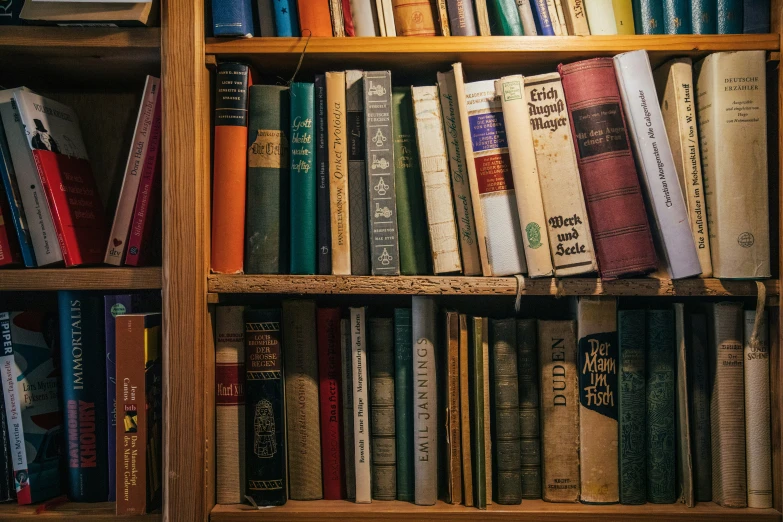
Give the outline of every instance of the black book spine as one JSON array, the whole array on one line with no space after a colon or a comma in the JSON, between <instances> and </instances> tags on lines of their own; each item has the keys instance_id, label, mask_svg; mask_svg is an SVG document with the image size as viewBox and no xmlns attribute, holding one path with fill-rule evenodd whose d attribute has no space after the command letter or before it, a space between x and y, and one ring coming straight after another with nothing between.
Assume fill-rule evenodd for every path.
<instances>
[{"instance_id":1,"label":"black book spine","mask_svg":"<svg viewBox=\"0 0 783 522\"><path fill-rule=\"evenodd\" d=\"M8 502L16 499L15 486L13 472L13 468L11 459L10 440L7 429L7 421L4 401L0 400L0 498L0 502Z\"/></svg>"},{"instance_id":2,"label":"black book spine","mask_svg":"<svg viewBox=\"0 0 783 522\"><path fill-rule=\"evenodd\" d=\"M316 207L317 227L317 273L321 275L330 275L332 271L330 197L326 121L327 123L326 102L326 90L325 75L315 75L315 102L316 128L315 132L316 146L315 152L317 175Z\"/></svg>"},{"instance_id":3,"label":"black book spine","mask_svg":"<svg viewBox=\"0 0 783 522\"><path fill-rule=\"evenodd\" d=\"M349 205L350 227L351 262L351 275L371 275L369 235L368 229L367 182L365 170L366 159L365 146L364 98L362 72L355 70L348 70L346 74L346 94L348 162Z\"/></svg>"}]
</instances>

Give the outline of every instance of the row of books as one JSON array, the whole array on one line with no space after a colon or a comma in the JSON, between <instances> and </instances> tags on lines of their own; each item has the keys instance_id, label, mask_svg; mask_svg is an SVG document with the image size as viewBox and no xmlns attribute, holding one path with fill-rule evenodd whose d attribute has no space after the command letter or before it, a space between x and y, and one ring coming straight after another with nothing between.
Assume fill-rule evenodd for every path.
<instances>
[{"instance_id":1,"label":"row of books","mask_svg":"<svg viewBox=\"0 0 783 522\"><path fill-rule=\"evenodd\" d=\"M82 2L50 2L42 3L36 0L4 0L0 6L0 25L20 25L25 24L71 26L101 26L106 27L129 26L149 26L157 24L159 19L159 0L152 0L144 2L102 2L98 1Z\"/></svg>"},{"instance_id":2,"label":"row of books","mask_svg":"<svg viewBox=\"0 0 783 522\"><path fill-rule=\"evenodd\" d=\"M0 91L0 242L0 267L12 266L39 267L61 265L68 267L101 264L138 266L150 263L156 257L154 241L156 213L160 203L160 162L161 114L160 79L148 75L129 151L121 190L111 230L108 230L104 208L84 143L77 115L71 107L22 87ZM96 172L102 178L110 173Z\"/></svg>"},{"instance_id":3,"label":"row of books","mask_svg":"<svg viewBox=\"0 0 783 522\"><path fill-rule=\"evenodd\" d=\"M219 63L216 93L211 269L217 273L372 275L462 274L466 275L556 277L596 272L606 279L658 272L672 279L691 277L754 278L770 277L765 52L753 51L711 54L693 67L689 58L673 59L653 71L645 50L560 65L557 72L527 77L516 75L466 84L461 63L438 75L438 86L393 87L390 71L329 72L290 86L252 85L250 67L240 63Z\"/></svg>"},{"instance_id":4,"label":"row of books","mask_svg":"<svg viewBox=\"0 0 783 522\"><path fill-rule=\"evenodd\" d=\"M353 36L492 36L531 36L667 34L733 34L770 32L770 0L676 0L663 2L659 0L432 0L414 3L410 0L279 0L212 0L212 27L214 36L242 37Z\"/></svg>"},{"instance_id":5,"label":"row of books","mask_svg":"<svg viewBox=\"0 0 783 522\"><path fill-rule=\"evenodd\" d=\"M66 493L71 501L94 502L116 501L116 514L142 514L159 506L161 498L162 377L161 370L161 318L159 297L144 294L104 295L95 292L61 291L58 295L58 315L45 309L0 313L0 334L4 349L0 362L4 401L0 405L0 448L2 452L0 487L3 501L16 499L19 504L39 503Z\"/></svg>"},{"instance_id":6,"label":"row of books","mask_svg":"<svg viewBox=\"0 0 783 522\"><path fill-rule=\"evenodd\" d=\"M230 504L250 499L258 506L280 505L290 500L352 499L359 503L395 499L431 506L438 500L483 508L492 503L519 504L524 499L566 502L635 504L713 501L723 506L769 508L772 504L769 337L766 310L744 310L741 302L666 305L650 309L619 308L614 298L575 298L573 318L558 320L476 318L447 309L440 315L434 297L412 297L412 308L395 308L392 316L366 318L366 308L317 308L314 301L284 301L281 309L217 308L217 503Z\"/></svg>"}]
</instances>

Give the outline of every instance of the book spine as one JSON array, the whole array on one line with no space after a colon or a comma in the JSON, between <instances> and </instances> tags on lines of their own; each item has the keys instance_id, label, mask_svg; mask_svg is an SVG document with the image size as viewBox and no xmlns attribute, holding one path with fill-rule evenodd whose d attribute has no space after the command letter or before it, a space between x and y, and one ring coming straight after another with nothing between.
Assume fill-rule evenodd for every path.
<instances>
[{"instance_id":1,"label":"book spine","mask_svg":"<svg viewBox=\"0 0 783 522\"><path fill-rule=\"evenodd\" d=\"M349 37L356 36L353 18L351 10L351 0L342 0L342 5L343 23L345 30L345 36Z\"/></svg>"},{"instance_id":2,"label":"book spine","mask_svg":"<svg viewBox=\"0 0 783 522\"><path fill-rule=\"evenodd\" d=\"M365 123L364 118L363 73L359 70L349 70L345 72L346 80L346 117L349 201L350 209L350 235L351 275L370 275L371 271L370 262L367 200L368 196L367 184L365 142L366 138L364 130Z\"/></svg>"},{"instance_id":3,"label":"book spine","mask_svg":"<svg viewBox=\"0 0 783 522\"><path fill-rule=\"evenodd\" d=\"M118 201L103 263L119 266L122 262L123 255L126 251L125 246L129 236L134 206L147 156L154 118L159 114L157 108L160 89L160 79L151 76L147 76L141 104L137 117L132 144L125 170L123 182Z\"/></svg>"},{"instance_id":4,"label":"book spine","mask_svg":"<svg viewBox=\"0 0 783 522\"><path fill-rule=\"evenodd\" d=\"M316 190L315 141L313 123L315 116L314 84L294 82L290 87L290 138L291 142L289 170L290 174L290 274L316 274Z\"/></svg>"},{"instance_id":5,"label":"book spine","mask_svg":"<svg viewBox=\"0 0 783 522\"><path fill-rule=\"evenodd\" d=\"M543 277L553 275L553 266L549 249L549 239L546 225L532 132L524 87L524 78L520 75L503 77L496 82L496 92L501 100L507 136L512 175L514 182L517 208L523 237L523 245L529 277Z\"/></svg>"},{"instance_id":6,"label":"book spine","mask_svg":"<svg viewBox=\"0 0 783 522\"><path fill-rule=\"evenodd\" d=\"M614 9L612 0L584 0L589 28L591 35L617 35L617 27Z\"/></svg>"},{"instance_id":7,"label":"book spine","mask_svg":"<svg viewBox=\"0 0 783 522\"><path fill-rule=\"evenodd\" d=\"M451 36L478 36L473 5L472 1L466 0L448 0L447 6L447 10L449 18L449 25Z\"/></svg>"},{"instance_id":8,"label":"book spine","mask_svg":"<svg viewBox=\"0 0 783 522\"><path fill-rule=\"evenodd\" d=\"M538 30L538 34L544 36L554 36L555 34L552 19L551 21L549 10L547 4L547 0L530 0L532 4L532 9Z\"/></svg>"},{"instance_id":9,"label":"book spine","mask_svg":"<svg viewBox=\"0 0 783 522\"><path fill-rule=\"evenodd\" d=\"M615 298L580 297L577 304L579 390L579 422L581 503L603 504L619 502L618 409L616 398L618 387L617 367L618 355L616 311L617 305Z\"/></svg>"},{"instance_id":10,"label":"book spine","mask_svg":"<svg viewBox=\"0 0 783 522\"><path fill-rule=\"evenodd\" d=\"M493 80L464 84L461 63L453 66L461 120L467 168L471 191L483 276L504 276L524 273L526 269L522 236L518 213L515 208L515 195L508 150L508 145L500 100L496 95Z\"/></svg>"},{"instance_id":11,"label":"book spine","mask_svg":"<svg viewBox=\"0 0 783 522\"><path fill-rule=\"evenodd\" d=\"M393 0L376 0L377 10L379 20L380 36L389 37L393 37L397 36L395 23L394 20L394 15Z\"/></svg>"},{"instance_id":12,"label":"book spine","mask_svg":"<svg viewBox=\"0 0 783 522\"><path fill-rule=\"evenodd\" d=\"M491 31L493 35L510 36L520 36L524 34L516 3L515 0L487 0L491 4L490 8L493 16L490 18L491 26Z\"/></svg>"},{"instance_id":13,"label":"book spine","mask_svg":"<svg viewBox=\"0 0 783 522\"><path fill-rule=\"evenodd\" d=\"M690 13L690 3L686 0L664 0L663 4L664 22L664 34L691 34Z\"/></svg>"},{"instance_id":14,"label":"book spine","mask_svg":"<svg viewBox=\"0 0 783 522\"><path fill-rule=\"evenodd\" d=\"M397 136L394 128L391 77L390 71L364 72L363 84L364 94L367 165L368 206L371 265L372 275L400 275L400 266L399 237L397 228L398 216L395 192L395 183Z\"/></svg>"},{"instance_id":15,"label":"book spine","mask_svg":"<svg viewBox=\"0 0 783 522\"><path fill-rule=\"evenodd\" d=\"M462 504L462 467L461 463L462 455L460 420L460 365L459 361L460 341L459 313L450 310L446 315L446 323L447 341L444 357L446 386L442 387L445 410L445 417L441 422L445 427L445 440L448 502L457 505Z\"/></svg>"},{"instance_id":16,"label":"book spine","mask_svg":"<svg viewBox=\"0 0 783 522\"><path fill-rule=\"evenodd\" d=\"M436 0L437 4L438 20L440 28L439 36L451 36L450 22L447 4L449 0Z\"/></svg>"},{"instance_id":17,"label":"book spine","mask_svg":"<svg viewBox=\"0 0 783 522\"><path fill-rule=\"evenodd\" d=\"M691 0L691 10L692 34L717 34L717 0Z\"/></svg>"},{"instance_id":18,"label":"book spine","mask_svg":"<svg viewBox=\"0 0 783 522\"><path fill-rule=\"evenodd\" d=\"M585 197L601 277L606 279L646 273L655 269L656 259L652 238L631 150L612 60L608 58L597 58L559 66Z\"/></svg>"},{"instance_id":19,"label":"book spine","mask_svg":"<svg viewBox=\"0 0 783 522\"><path fill-rule=\"evenodd\" d=\"M407 87L393 88L392 101L392 111L394 148L393 150L394 188L388 191L396 194L396 214L399 243L399 272L404 275L418 275L430 273L428 247L427 215L425 211L424 190L419 160L419 153L416 142L416 132L411 89ZM378 190L384 190L379 179L377 183L373 179L375 199L380 199L381 203L376 202L375 207L370 206L371 220L373 216L380 221L387 218L386 207L381 208L383 194ZM370 180L375 173L372 169L376 164L375 157L369 170ZM375 141L376 148L380 141ZM383 164L377 167L383 169Z\"/></svg>"},{"instance_id":20,"label":"book spine","mask_svg":"<svg viewBox=\"0 0 783 522\"><path fill-rule=\"evenodd\" d=\"M617 32L620 35L635 35L635 27L632 0L612 0L612 4Z\"/></svg>"},{"instance_id":21,"label":"book spine","mask_svg":"<svg viewBox=\"0 0 783 522\"><path fill-rule=\"evenodd\" d=\"M520 432L519 411L519 394L517 368L517 358L516 319L492 320L492 383L493 387L492 400L492 418L491 423L494 443L494 465L497 475L494 497L497 503L503 505L513 505L522 502L521 479Z\"/></svg>"},{"instance_id":22,"label":"book spine","mask_svg":"<svg viewBox=\"0 0 783 522\"><path fill-rule=\"evenodd\" d=\"M286 419L283 371L283 357L281 350L280 310L247 310L244 314L245 370L245 396L246 404L245 429L246 453L245 470L246 482L242 491L259 506L283 505L286 501L288 489Z\"/></svg>"},{"instance_id":23,"label":"book spine","mask_svg":"<svg viewBox=\"0 0 783 522\"><path fill-rule=\"evenodd\" d=\"M665 29L663 1L659 0L634 0L633 7L634 24L636 29L636 34L649 35L664 34Z\"/></svg>"},{"instance_id":24,"label":"book spine","mask_svg":"<svg viewBox=\"0 0 783 522\"><path fill-rule=\"evenodd\" d=\"M356 503L371 503L371 471L370 462L371 454L369 401L367 386L368 380L367 355L365 320L365 308L350 308L350 323L349 327L351 342L354 411L354 429L355 499Z\"/></svg>"},{"instance_id":25,"label":"book spine","mask_svg":"<svg viewBox=\"0 0 783 522\"><path fill-rule=\"evenodd\" d=\"M567 36L568 34L563 11L562 2L561 0L547 0L547 4L549 9L550 17L553 23L553 27L556 36Z\"/></svg>"},{"instance_id":26,"label":"book spine","mask_svg":"<svg viewBox=\"0 0 783 522\"><path fill-rule=\"evenodd\" d=\"M394 25L398 36L436 36L435 24L430 3L428 2L423 3L417 0L392 0Z\"/></svg>"},{"instance_id":27,"label":"book spine","mask_svg":"<svg viewBox=\"0 0 783 522\"><path fill-rule=\"evenodd\" d=\"M653 503L672 503L676 501L675 482L675 361L674 338L674 318L672 310L647 310L646 404L647 418L646 446L647 450L647 501Z\"/></svg>"},{"instance_id":28,"label":"book spine","mask_svg":"<svg viewBox=\"0 0 783 522\"><path fill-rule=\"evenodd\" d=\"M590 36L590 32L585 5L585 0L562 0L565 4L564 9L565 18L568 34L574 36Z\"/></svg>"},{"instance_id":29,"label":"book spine","mask_svg":"<svg viewBox=\"0 0 783 522\"><path fill-rule=\"evenodd\" d=\"M329 0L309 1L311 0L296 0L300 31L303 36L326 37L333 37L332 23Z\"/></svg>"},{"instance_id":30,"label":"book spine","mask_svg":"<svg viewBox=\"0 0 783 522\"><path fill-rule=\"evenodd\" d=\"M469 383L470 409L469 413L471 434L470 439L474 504L478 509L486 509L487 497L492 493L487 491L486 466L484 436L485 432L484 419L484 396L483 375L485 371L483 352L487 345L488 329L487 318L471 317L470 325L469 368L468 366Z\"/></svg>"},{"instance_id":31,"label":"book spine","mask_svg":"<svg viewBox=\"0 0 783 522\"><path fill-rule=\"evenodd\" d=\"M413 419L412 335L412 320L411 309L397 307L394 311L395 374L395 422L396 444L397 476L396 486L397 494L397 500L411 502L415 499Z\"/></svg>"},{"instance_id":32,"label":"book spine","mask_svg":"<svg viewBox=\"0 0 783 522\"><path fill-rule=\"evenodd\" d=\"M318 365L321 433L321 450L323 462L323 498L327 500L340 500L345 498L343 432L343 407L340 394L341 385L340 334L340 308L318 308L317 315Z\"/></svg>"},{"instance_id":33,"label":"book spine","mask_svg":"<svg viewBox=\"0 0 783 522\"><path fill-rule=\"evenodd\" d=\"M764 52L747 51L711 54L697 65L697 105L701 146L701 153L713 274L717 278L758 278L770 276L769 214L768 195L766 81L765 57ZM746 108L747 115L740 118L724 118L739 104Z\"/></svg>"},{"instance_id":34,"label":"book spine","mask_svg":"<svg viewBox=\"0 0 783 522\"><path fill-rule=\"evenodd\" d=\"M767 312L764 311L756 330L756 311L745 310L744 315L744 368L746 447L747 463L747 494L748 508L772 508L772 489L770 405L770 372L768 322Z\"/></svg>"},{"instance_id":35,"label":"book spine","mask_svg":"<svg viewBox=\"0 0 783 522\"><path fill-rule=\"evenodd\" d=\"M620 503L633 505L644 504L647 499L646 444L645 440L646 424L645 368L646 314L645 310L620 310L618 314L619 366L619 392L618 403L619 425L619 476L620 480L619 499Z\"/></svg>"},{"instance_id":36,"label":"book spine","mask_svg":"<svg viewBox=\"0 0 783 522\"><path fill-rule=\"evenodd\" d=\"M435 505L438 496L437 475L438 456L437 435L437 410L436 356L435 352L437 344L436 331L437 308L434 298L413 296L412 301L412 339L414 351L413 356L413 386L416 391L413 395L413 421L414 441L415 501L416 505Z\"/></svg>"},{"instance_id":37,"label":"book spine","mask_svg":"<svg viewBox=\"0 0 783 522\"><path fill-rule=\"evenodd\" d=\"M553 387L541 386L542 479L543 499L549 502L578 502L580 493L579 454L579 402L576 338L576 324L572 321L538 321L538 357L541 382L553 382Z\"/></svg>"},{"instance_id":38,"label":"book spine","mask_svg":"<svg viewBox=\"0 0 783 522\"><path fill-rule=\"evenodd\" d=\"M10 222L12 220L11 216L9 203L5 193L4 187L0 184L0 266L10 266L22 263L22 259L18 240L15 234L11 229Z\"/></svg>"},{"instance_id":39,"label":"book spine","mask_svg":"<svg viewBox=\"0 0 783 522\"><path fill-rule=\"evenodd\" d=\"M0 315L0 337L3 343L4 349L0 358L0 375L4 398L4 406L6 425L0 426L3 430L7 429L10 441L11 461L18 504L31 504L30 482L22 480L22 475L27 476L28 466L25 442L22 408L19 385L20 371L15 359L15 352L11 329L12 315L3 311Z\"/></svg>"},{"instance_id":40,"label":"book spine","mask_svg":"<svg viewBox=\"0 0 783 522\"><path fill-rule=\"evenodd\" d=\"M615 70L631 138L636 154L637 161L646 194L647 206L655 222L658 242L672 279L679 279L701 274L701 269L690 228L690 224L660 108L648 57L645 50L620 54L614 57Z\"/></svg>"},{"instance_id":41,"label":"book spine","mask_svg":"<svg viewBox=\"0 0 783 522\"><path fill-rule=\"evenodd\" d=\"M691 418L694 480L695 484L695 502L708 502L712 500L711 442L710 425L709 372L709 361L707 353L707 325L706 316L702 314L691 314L691 334L690 355L688 363L688 380L691 384L690 404L692 413Z\"/></svg>"},{"instance_id":42,"label":"book spine","mask_svg":"<svg viewBox=\"0 0 783 522\"><path fill-rule=\"evenodd\" d=\"M274 18L274 10L272 6L272 0L257 0L256 5L257 10L256 21L259 28L260 36L263 37L276 37L276 30Z\"/></svg>"},{"instance_id":43,"label":"book spine","mask_svg":"<svg viewBox=\"0 0 783 522\"><path fill-rule=\"evenodd\" d=\"M716 22L717 30L717 34L743 34L743 0L717 0L717 17Z\"/></svg>"},{"instance_id":44,"label":"book spine","mask_svg":"<svg viewBox=\"0 0 783 522\"><path fill-rule=\"evenodd\" d=\"M348 154L347 141L346 80L344 72L327 72L325 76L326 80L326 94L328 121L327 126L328 137L327 142L329 161L329 190L330 194L332 275L351 275L351 245Z\"/></svg>"},{"instance_id":45,"label":"book spine","mask_svg":"<svg viewBox=\"0 0 783 522\"><path fill-rule=\"evenodd\" d=\"M536 23L531 4L531 0L516 0L517 9L523 29L523 34L526 36L535 36L539 34Z\"/></svg>"},{"instance_id":46,"label":"book spine","mask_svg":"<svg viewBox=\"0 0 783 522\"><path fill-rule=\"evenodd\" d=\"M248 38L253 36L253 16L250 0L212 0L212 20L213 36L218 37L246 37Z\"/></svg>"},{"instance_id":47,"label":"book spine","mask_svg":"<svg viewBox=\"0 0 783 522\"><path fill-rule=\"evenodd\" d=\"M0 177L2 181L2 193L0 197L7 199L9 215L14 227L24 266L29 268L37 266L28 224L21 200L20 193L5 133L0 119ZM0 107L3 101L0 100Z\"/></svg>"},{"instance_id":48,"label":"book spine","mask_svg":"<svg viewBox=\"0 0 783 522\"><path fill-rule=\"evenodd\" d=\"M770 27L771 9L770 0L744 0L743 29L744 34L765 34L770 32Z\"/></svg>"},{"instance_id":49,"label":"book spine","mask_svg":"<svg viewBox=\"0 0 783 522\"><path fill-rule=\"evenodd\" d=\"M489 14L487 6L487 0L475 0L476 17L480 36L492 36L490 25Z\"/></svg>"},{"instance_id":50,"label":"book spine","mask_svg":"<svg viewBox=\"0 0 783 522\"><path fill-rule=\"evenodd\" d=\"M695 507L692 447L692 439L690 425L689 397L690 393L687 376L686 319L684 303L674 303L675 324L676 362L676 402L675 407L676 423L677 479L679 500L689 507Z\"/></svg>"},{"instance_id":51,"label":"book spine","mask_svg":"<svg viewBox=\"0 0 783 522\"><path fill-rule=\"evenodd\" d=\"M296 0L283 0L273 2L274 12L274 17L276 32L276 36L281 37L296 37L300 36L300 32L298 24L298 12Z\"/></svg>"},{"instance_id":52,"label":"book spine","mask_svg":"<svg viewBox=\"0 0 783 522\"><path fill-rule=\"evenodd\" d=\"M282 345L285 373L285 395L292 399L286 401L286 435L289 449L288 460L289 497L293 500L314 500L323 498L322 488L320 435L316 327L316 310L314 301L305 300L283 301L282 312L283 323L282 338Z\"/></svg>"},{"instance_id":53,"label":"book spine","mask_svg":"<svg viewBox=\"0 0 783 522\"><path fill-rule=\"evenodd\" d=\"M481 274L481 267L470 188L464 152L463 136L453 71L445 73L438 73L438 81L442 113L446 136L446 141L449 157L452 189L455 206L455 215L458 227L463 274L468 276Z\"/></svg>"},{"instance_id":54,"label":"book spine","mask_svg":"<svg viewBox=\"0 0 783 522\"><path fill-rule=\"evenodd\" d=\"M342 371L341 376L343 385L341 390L343 422L343 444L346 492L346 499L356 499L356 485L354 439L354 413L353 390L353 361L351 344L350 319L340 319L340 342Z\"/></svg>"},{"instance_id":55,"label":"book spine","mask_svg":"<svg viewBox=\"0 0 783 522\"><path fill-rule=\"evenodd\" d=\"M373 0L350 0L350 9L354 30L354 36L361 37L381 36L379 26L376 2Z\"/></svg>"},{"instance_id":56,"label":"book spine","mask_svg":"<svg viewBox=\"0 0 783 522\"><path fill-rule=\"evenodd\" d=\"M329 9L331 20L332 33L328 36L341 37L346 37L343 9L343 0L329 0Z\"/></svg>"},{"instance_id":57,"label":"book spine","mask_svg":"<svg viewBox=\"0 0 783 522\"><path fill-rule=\"evenodd\" d=\"M487 318L483 318L482 331L482 345L483 367L482 378L484 407L483 405L484 429L483 437L484 449L485 491L486 491L486 505L491 505L493 502L492 494L494 489L492 438L491 414L492 391L489 384L491 370L489 352L489 322Z\"/></svg>"},{"instance_id":58,"label":"book spine","mask_svg":"<svg viewBox=\"0 0 783 522\"><path fill-rule=\"evenodd\" d=\"M376 500L397 500L396 438L395 409L395 361L393 320L389 318L373 318L368 321L369 346L368 359L370 367L370 402L372 447L371 472L372 498Z\"/></svg>"},{"instance_id":59,"label":"book spine","mask_svg":"<svg viewBox=\"0 0 783 522\"><path fill-rule=\"evenodd\" d=\"M0 502L12 502L16 500L15 486L13 469L11 443L10 435L7 429L8 424L4 400L0 402ZM2 370L0 367L0 383L2 380Z\"/></svg>"},{"instance_id":60,"label":"book spine","mask_svg":"<svg viewBox=\"0 0 783 522\"><path fill-rule=\"evenodd\" d=\"M471 435L470 384L471 378L469 361L471 352L468 331L468 320L466 314L459 314L459 385L460 435L463 502L466 507L472 507L474 503L473 472L471 453Z\"/></svg>"},{"instance_id":61,"label":"book spine","mask_svg":"<svg viewBox=\"0 0 783 522\"><path fill-rule=\"evenodd\" d=\"M330 198L329 151L327 144L327 120L330 116L327 112L327 105L326 80L324 75L315 75L315 137L316 141L315 158L317 173L316 202L317 226L317 262L319 275L332 275L332 257L331 252L332 244Z\"/></svg>"},{"instance_id":62,"label":"book spine","mask_svg":"<svg viewBox=\"0 0 783 522\"><path fill-rule=\"evenodd\" d=\"M213 272L235 274L243 272L243 264L245 233L245 200L249 167L252 163L253 154L251 148L247 161L245 152L248 141L248 90L250 74L248 65L237 63L220 63L216 74L214 132L214 167L212 197L212 229L211 268Z\"/></svg>"},{"instance_id":63,"label":"book spine","mask_svg":"<svg viewBox=\"0 0 783 522\"><path fill-rule=\"evenodd\" d=\"M538 383L537 327L535 319L521 319L516 322L517 359L519 398L520 450L521 499L540 499L542 495L541 490L541 455L539 381Z\"/></svg>"},{"instance_id":64,"label":"book spine","mask_svg":"<svg viewBox=\"0 0 783 522\"><path fill-rule=\"evenodd\" d=\"M411 87L412 94L416 133L424 195L434 274L461 272L462 267L460 258L457 228L454 215L454 202L452 198L448 158L443 129L443 122L437 86Z\"/></svg>"}]
</instances>

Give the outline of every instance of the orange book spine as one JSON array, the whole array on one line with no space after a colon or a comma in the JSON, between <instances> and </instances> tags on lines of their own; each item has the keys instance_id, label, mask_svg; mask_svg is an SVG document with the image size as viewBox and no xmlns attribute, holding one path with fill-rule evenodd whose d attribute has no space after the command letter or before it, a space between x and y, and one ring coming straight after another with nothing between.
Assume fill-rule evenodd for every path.
<instances>
[{"instance_id":1,"label":"orange book spine","mask_svg":"<svg viewBox=\"0 0 783 522\"><path fill-rule=\"evenodd\" d=\"M301 32L302 36L322 36L329 37L333 36L331 16L329 0L297 0L298 12ZM309 34L305 31L309 30Z\"/></svg>"}]
</instances>

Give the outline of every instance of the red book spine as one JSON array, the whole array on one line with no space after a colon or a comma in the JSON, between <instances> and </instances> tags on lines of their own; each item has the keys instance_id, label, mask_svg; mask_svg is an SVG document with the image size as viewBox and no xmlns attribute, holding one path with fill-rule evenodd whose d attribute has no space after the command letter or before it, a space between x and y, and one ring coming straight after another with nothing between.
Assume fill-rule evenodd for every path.
<instances>
[{"instance_id":1,"label":"red book spine","mask_svg":"<svg viewBox=\"0 0 783 522\"><path fill-rule=\"evenodd\" d=\"M16 235L11 225L11 216L9 203L2 185L0 183L0 266L8 266L22 263L22 258L21 253Z\"/></svg>"},{"instance_id":2,"label":"red book spine","mask_svg":"<svg viewBox=\"0 0 783 522\"><path fill-rule=\"evenodd\" d=\"M601 277L607 279L643 274L656 269L656 256L632 152L613 65L612 58L596 58L558 67L562 80L588 213Z\"/></svg>"},{"instance_id":3,"label":"red book spine","mask_svg":"<svg viewBox=\"0 0 783 522\"><path fill-rule=\"evenodd\" d=\"M324 500L338 500L346 498L346 489L343 465L344 461L343 432L341 393L340 312L340 308L320 308L317 312L317 322L321 434L323 489Z\"/></svg>"},{"instance_id":4,"label":"red book spine","mask_svg":"<svg viewBox=\"0 0 783 522\"><path fill-rule=\"evenodd\" d=\"M355 30L352 18L350 0L342 0L344 24L345 33L346 37L351 37L355 36Z\"/></svg>"}]
</instances>

